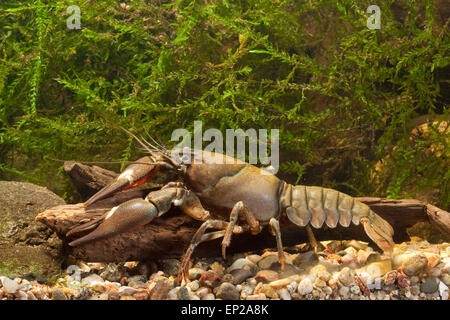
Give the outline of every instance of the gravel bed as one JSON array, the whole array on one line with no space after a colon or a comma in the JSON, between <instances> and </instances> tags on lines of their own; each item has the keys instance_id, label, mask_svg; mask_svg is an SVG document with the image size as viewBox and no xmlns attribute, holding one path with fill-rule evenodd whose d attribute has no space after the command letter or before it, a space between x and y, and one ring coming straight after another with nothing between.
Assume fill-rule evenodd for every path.
<instances>
[{"instance_id":1,"label":"gravel bed","mask_svg":"<svg viewBox=\"0 0 450 320\"><path fill-rule=\"evenodd\" d=\"M270 251L236 254L225 260L221 258L203 259L194 259L193 264L189 271L190 282L183 286L176 282L176 278L180 262L178 258L144 263L134 262L118 263L87 263L80 261L66 268L63 273L43 283L22 278L11 279L0 275L0 300L184 300L263 300L270 299L293 300L317 300L322 299L345 300L448 300L450 281L450 243L432 244L416 237L412 241L396 245L392 257L387 258L363 241L321 241L322 250L316 254L312 250L308 251L306 244L285 248L286 264L282 270L276 252Z\"/></svg>"}]
</instances>

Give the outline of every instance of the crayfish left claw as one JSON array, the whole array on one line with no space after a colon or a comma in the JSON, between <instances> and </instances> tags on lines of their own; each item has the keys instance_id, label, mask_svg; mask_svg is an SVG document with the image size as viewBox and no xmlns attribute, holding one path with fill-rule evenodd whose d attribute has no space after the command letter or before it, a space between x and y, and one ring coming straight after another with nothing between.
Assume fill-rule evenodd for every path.
<instances>
[{"instance_id":1,"label":"crayfish left claw","mask_svg":"<svg viewBox=\"0 0 450 320\"><path fill-rule=\"evenodd\" d=\"M87 207L98 201L108 197L117 192L121 191L138 186L145 183L150 179L156 174L158 170L158 166L153 163L150 157L147 156L136 161L140 163L130 165L112 182L106 186L93 196L84 203L84 206ZM144 163L149 163L148 165Z\"/></svg>"},{"instance_id":2,"label":"crayfish left claw","mask_svg":"<svg viewBox=\"0 0 450 320\"><path fill-rule=\"evenodd\" d=\"M90 222L87 223L69 231L68 235L76 233L98 226L94 231L84 236L69 243L70 246L75 246L96 240L98 240L137 228L150 222L158 215L158 210L153 203L150 202L143 199L134 199L123 203L120 205L111 209L105 216L100 219L95 220L94 223Z\"/></svg>"}]
</instances>

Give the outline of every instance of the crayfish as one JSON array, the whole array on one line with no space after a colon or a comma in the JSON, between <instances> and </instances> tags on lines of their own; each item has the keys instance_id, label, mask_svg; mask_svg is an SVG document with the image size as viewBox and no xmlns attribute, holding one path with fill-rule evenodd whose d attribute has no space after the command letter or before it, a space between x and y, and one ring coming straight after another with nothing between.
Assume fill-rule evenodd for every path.
<instances>
[{"instance_id":1,"label":"crayfish","mask_svg":"<svg viewBox=\"0 0 450 320\"><path fill-rule=\"evenodd\" d=\"M182 259L178 280L187 283L190 259L195 248L200 243L222 237L222 254L224 259L233 234L245 233L258 234L266 225L275 237L280 265L284 269L285 259L280 230L280 219L284 216L297 226L306 228L311 243L317 245L311 228L320 228L325 225L330 228L335 228L338 224L347 228L352 222L356 225L362 224L367 234L387 255L393 250L393 229L390 224L375 213L366 205L346 194L332 189L313 186L291 185L264 170L245 162L222 154L193 149L170 150L152 145L144 139L145 143L133 135L146 149L149 154L127 167L116 179L85 202L86 207L117 192L141 185L153 177L161 170L173 170L179 173L182 182L170 182L159 190L150 192L144 199L132 199L113 208L102 217L76 227L68 232L67 237L87 230L96 229L86 235L69 243L73 246L115 235L149 223L154 219L164 214L173 206L180 207L183 212L197 220L204 221L193 237ZM208 229L218 230L207 232Z\"/></svg>"}]
</instances>

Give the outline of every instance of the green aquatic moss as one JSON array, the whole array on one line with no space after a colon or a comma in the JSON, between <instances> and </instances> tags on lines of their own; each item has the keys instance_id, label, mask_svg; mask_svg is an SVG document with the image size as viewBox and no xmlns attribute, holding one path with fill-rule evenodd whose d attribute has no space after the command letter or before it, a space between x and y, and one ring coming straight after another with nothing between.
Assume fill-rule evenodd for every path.
<instances>
[{"instance_id":1,"label":"green aquatic moss","mask_svg":"<svg viewBox=\"0 0 450 320\"><path fill-rule=\"evenodd\" d=\"M434 1L385 1L381 2L381 30L369 30L366 26L368 4L362 0L320 1L268 0L203 2L199 1L132 1L127 8L118 2L81 0L76 2L81 11L81 30L68 30L66 22L70 15L65 12L72 1L56 0L15 1L0 2L0 179L29 181L47 186L70 201L77 198L57 159L84 160L126 160L138 158L140 151L135 143L119 129L119 125L144 135L145 129L169 147L172 130L179 128L193 129L194 120L202 120L204 129L251 128L280 129L281 177L291 182L332 187L354 195L374 195L394 197L412 196L431 189L439 189L438 205L448 208L448 158L427 153L427 145L438 140L448 146L445 134L424 138L422 144L409 144L410 125L421 114L448 120L450 47L447 26ZM377 181L371 177L375 163L386 158L386 169ZM120 170L119 165L110 165L109 169Z\"/></svg>"}]
</instances>

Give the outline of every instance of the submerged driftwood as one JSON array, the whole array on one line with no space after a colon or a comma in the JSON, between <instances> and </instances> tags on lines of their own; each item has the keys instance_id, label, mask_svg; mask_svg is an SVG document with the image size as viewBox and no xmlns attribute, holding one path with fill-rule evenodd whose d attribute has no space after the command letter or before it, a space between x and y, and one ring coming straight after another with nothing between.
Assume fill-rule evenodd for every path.
<instances>
[{"instance_id":1,"label":"submerged driftwood","mask_svg":"<svg viewBox=\"0 0 450 320\"><path fill-rule=\"evenodd\" d=\"M201 223L185 215L178 208L173 208L163 216L154 220L149 224L137 230L126 232L116 236L68 249L74 257L87 261L118 262L122 261L173 258L180 258L195 232ZM400 242L409 240L407 229L421 221L430 221L438 226L446 235L450 236L450 214L434 206L425 204L420 201L412 199L393 200L380 198L363 197L356 199L370 206L372 210L388 221L395 228L394 242ZM122 192L101 201L86 210L82 203L71 205L63 205L51 208L39 214L35 219L54 229L63 240L68 241L65 235L70 229L102 215L114 206L133 198L144 197L151 189L141 189ZM79 191L87 197L93 194L114 178L117 174L99 167L70 162L65 165L66 170L73 180ZM240 235L234 235L228 253L243 252L276 247L275 238L265 229L261 234L254 236L248 234ZM348 228L338 227L334 229L322 228L313 231L318 240L331 240L357 239L363 241L370 241L361 225L357 226L352 225ZM288 222L282 229L283 244L287 246L302 243L308 241L306 231ZM196 252L195 256L220 256L221 239L200 244Z\"/></svg>"}]
</instances>

